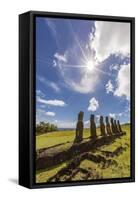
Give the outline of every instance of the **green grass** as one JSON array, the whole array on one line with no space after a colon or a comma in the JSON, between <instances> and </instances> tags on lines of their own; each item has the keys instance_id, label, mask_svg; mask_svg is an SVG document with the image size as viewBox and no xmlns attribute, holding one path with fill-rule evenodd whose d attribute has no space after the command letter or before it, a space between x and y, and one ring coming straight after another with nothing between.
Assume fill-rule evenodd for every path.
<instances>
[{"instance_id":1,"label":"green grass","mask_svg":"<svg viewBox=\"0 0 138 200\"><path fill-rule=\"evenodd\" d=\"M75 130L63 130L65 131L60 131L52 132L40 135L37 135L36 138L36 150L40 149L45 148L51 147L56 145L69 142L73 142L75 138ZM90 136L89 129L84 129L83 139L84 138L88 138ZM98 127L97 130L97 135L100 135L100 131Z\"/></svg>"},{"instance_id":2,"label":"green grass","mask_svg":"<svg viewBox=\"0 0 138 200\"><path fill-rule=\"evenodd\" d=\"M130 177L130 126L128 125L126 126L124 126L123 129L127 134L121 137L116 139L115 142L109 145L106 145L99 148L98 149L94 154L96 155L100 155L104 157L106 156L101 152L104 151L113 152L119 147L125 148L124 149L124 151L118 155L112 157L107 158L116 161L117 165L118 166L111 165L106 168L105 166L105 169L102 165L92 162L88 161L90 160L85 160L81 163L80 167L93 170L97 173L98 173L100 178L106 179L111 178L117 178Z\"/></svg>"},{"instance_id":3,"label":"green grass","mask_svg":"<svg viewBox=\"0 0 138 200\"><path fill-rule=\"evenodd\" d=\"M64 167L66 166L66 163L62 163L62 164L50 169L46 170L42 170L36 173L36 183L40 183L45 182L51 177L53 176Z\"/></svg>"},{"instance_id":4,"label":"green grass","mask_svg":"<svg viewBox=\"0 0 138 200\"><path fill-rule=\"evenodd\" d=\"M119 138L118 138L112 143L108 145L105 145L97 149L97 151L93 153L96 155L98 154L106 158L107 159L111 159L117 162L117 166L113 165L109 165L108 167L103 167L102 163L99 164L92 161L86 159L81 162L79 167L90 170L96 175L92 177L94 178L89 177L89 179L95 179L100 178L104 179L109 178L115 178L130 177L130 125L123 125L122 128L124 132L125 130L127 134ZM75 137L75 130L69 130L67 131L59 131L45 134L36 136L36 149L51 147L62 143L73 142L73 141ZM38 183L46 182L49 178L53 176L64 167L66 166L69 161L63 163L59 165L46 170L37 171L36 174L36 182ZM103 151L113 152L119 147L121 147L125 149L123 152L118 155L111 157L106 157L103 153ZM79 180L83 180L83 175L80 171L79 173L75 175L72 179L72 181ZM89 130L85 128L84 133L84 138L86 138L90 136ZM99 136L100 132L99 128L98 127L97 132ZM64 145L62 145L62 148L64 148Z\"/></svg>"}]
</instances>

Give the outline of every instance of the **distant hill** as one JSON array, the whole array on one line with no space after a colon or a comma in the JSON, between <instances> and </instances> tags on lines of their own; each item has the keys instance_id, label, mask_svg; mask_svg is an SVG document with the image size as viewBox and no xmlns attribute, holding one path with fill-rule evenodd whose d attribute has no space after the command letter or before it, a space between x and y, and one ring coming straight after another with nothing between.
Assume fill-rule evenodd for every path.
<instances>
[{"instance_id":1,"label":"distant hill","mask_svg":"<svg viewBox=\"0 0 138 200\"><path fill-rule=\"evenodd\" d=\"M58 128L58 130L66 130L64 131L69 130L75 130L75 128Z\"/></svg>"},{"instance_id":2,"label":"distant hill","mask_svg":"<svg viewBox=\"0 0 138 200\"><path fill-rule=\"evenodd\" d=\"M125 124L120 124L124 126L126 125L130 125L130 123L123 123Z\"/></svg>"}]
</instances>

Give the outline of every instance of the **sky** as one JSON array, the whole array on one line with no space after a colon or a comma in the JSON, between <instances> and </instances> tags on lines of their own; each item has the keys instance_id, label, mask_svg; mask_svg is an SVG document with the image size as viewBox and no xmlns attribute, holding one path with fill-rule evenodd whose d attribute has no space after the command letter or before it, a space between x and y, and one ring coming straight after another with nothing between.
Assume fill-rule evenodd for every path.
<instances>
[{"instance_id":1,"label":"sky","mask_svg":"<svg viewBox=\"0 0 138 200\"><path fill-rule=\"evenodd\" d=\"M119 22L99 21L86 20L70 19L56 18L36 17L36 123L42 121L56 124L60 128L75 128L77 119L77 115L79 111L84 111L84 126L89 128L89 122L90 114L94 114L96 124L98 125L100 115L112 117L119 119L121 123L125 123L130 122L130 51L130 23Z\"/></svg>"}]
</instances>

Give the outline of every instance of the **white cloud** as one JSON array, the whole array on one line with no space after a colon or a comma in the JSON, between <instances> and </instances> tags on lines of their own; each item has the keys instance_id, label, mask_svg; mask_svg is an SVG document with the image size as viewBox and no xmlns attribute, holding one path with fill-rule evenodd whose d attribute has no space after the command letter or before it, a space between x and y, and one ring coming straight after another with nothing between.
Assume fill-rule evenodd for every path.
<instances>
[{"instance_id":1,"label":"white cloud","mask_svg":"<svg viewBox=\"0 0 138 200\"><path fill-rule=\"evenodd\" d=\"M48 84L48 85L57 92L60 92L60 88L59 87L56 83L50 81L46 83Z\"/></svg>"},{"instance_id":2,"label":"white cloud","mask_svg":"<svg viewBox=\"0 0 138 200\"><path fill-rule=\"evenodd\" d=\"M100 74L99 70L97 66L97 61L94 56L92 52L92 50L88 49L85 48L86 42L84 45L80 40L79 42L79 38L74 31L72 26L71 25L71 30L73 34L73 37L74 41L72 45L70 45L70 48L66 49L63 55L59 54L60 53L55 53L54 58L54 60L56 56L57 60L57 68L65 83L65 86L74 91L84 94L90 93L95 91L97 85L99 80L99 74ZM92 34L90 34L89 39L93 40L92 39ZM87 50L90 51L88 55Z\"/></svg>"},{"instance_id":3,"label":"white cloud","mask_svg":"<svg viewBox=\"0 0 138 200\"><path fill-rule=\"evenodd\" d=\"M56 67L57 65L57 64L56 60L53 60L53 66Z\"/></svg>"},{"instance_id":4,"label":"white cloud","mask_svg":"<svg viewBox=\"0 0 138 200\"><path fill-rule=\"evenodd\" d=\"M90 41L93 41L95 37L95 29L92 25L91 32L89 33L89 37Z\"/></svg>"},{"instance_id":5,"label":"white cloud","mask_svg":"<svg viewBox=\"0 0 138 200\"><path fill-rule=\"evenodd\" d=\"M37 76L37 79L44 84L45 84L49 87L50 87L56 92L60 92L60 89L57 83L54 83L56 82L46 80L45 78L41 76Z\"/></svg>"},{"instance_id":6,"label":"white cloud","mask_svg":"<svg viewBox=\"0 0 138 200\"><path fill-rule=\"evenodd\" d=\"M117 65L112 64L112 66L111 64L109 68L111 72L112 71L114 70L117 71L119 70L119 65L115 64Z\"/></svg>"},{"instance_id":7,"label":"white cloud","mask_svg":"<svg viewBox=\"0 0 138 200\"><path fill-rule=\"evenodd\" d=\"M37 115L41 116L39 115L43 116L41 115L45 116L43 115L51 116L55 116L55 112L47 111L47 112L43 109L39 108L38 107L36 111Z\"/></svg>"},{"instance_id":8,"label":"white cloud","mask_svg":"<svg viewBox=\"0 0 138 200\"><path fill-rule=\"evenodd\" d=\"M128 55L130 54L130 23L116 22L108 22L96 21L95 24L95 33L94 38L91 42L91 48L95 50L96 56L98 60L99 61L101 62L107 58L112 54L121 53L119 54Z\"/></svg>"},{"instance_id":9,"label":"white cloud","mask_svg":"<svg viewBox=\"0 0 138 200\"><path fill-rule=\"evenodd\" d=\"M56 100L58 99L51 100L47 100L43 99L38 96L37 98L37 102L42 103L47 105L56 106L62 107L66 106L66 103L62 100Z\"/></svg>"},{"instance_id":10,"label":"white cloud","mask_svg":"<svg viewBox=\"0 0 138 200\"><path fill-rule=\"evenodd\" d=\"M91 72L88 72L90 73L84 71L83 75L80 75L80 81L77 81L73 79L69 79L69 80L67 79L65 80L66 82L71 88L72 89L75 91L79 92L80 93L86 94L92 92L94 92L98 81L99 75L99 73L95 71Z\"/></svg>"},{"instance_id":11,"label":"white cloud","mask_svg":"<svg viewBox=\"0 0 138 200\"><path fill-rule=\"evenodd\" d=\"M44 109L46 106L45 104L41 104L40 107Z\"/></svg>"},{"instance_id":12,"label":"white cloud","mask_svg":"<svg viewBox=\"0 0 138 200\"><path fill-rule=\"evenodd\" d=\"M120 118L123 114L124 113L119 113L118 115Z\"/></svg>"},{"instance_id":13,"label":"white cloud","mask_svg":"<svg viewBox=\"0 0 138 200\"><path fill-rule=\"evenodd\" d=\"M66 63L67 62L67 58L65 53L64 55L58 53L57 51L54 55L55 58L59 61L61 61Z\"/></svg>"},{"instance_id":14,"label":"white cloud","mask_svg":"<svg viewBox=\"0 0 138 200\"><path fill-rule=\"evenodd\" d=\"M88 120L83 123L85 124L89 124L91 122Z\"/></svg>"},{"instance_id":15,"label":"white cloud","mask_svg":"<svg viewBox=\"0 0 138 200\"><path fill-rule=\"evenodd\" d=\"M116 118L116 114L114 113L109 113L109 116L112 118Z\"/></svg>"},{"instance_id":16,"label":"white cloud","mask_svg":"<svg viewBox=\"0 0 138 200\"><path fill-rule=\"evenodd\" d=\"M104 22L96 21L94 26L92 26L92 29L88 36L89 43L85 44L81 41L79 41L79 38L74 31L72 25L71 28L72 32L75 39L73 44L70 48L66 49L65 53L61 54L57 52L54 56L54 60L56 59L57 68L64 81L66 86L72 90L84 94L91 93L95 91L99 82L101 81L101 75L113 76L111 73L107 72L102 69L102 65L98 65L112 54L123 56L130 56L130 23L110 22ZM117 65L111 66L111 70L119 70Z\"/></svg>"},{"instance_id":17,"label":"white cloud","mask_svg":"<svg viewBox=\"0 0 138 200\"><path fill-rule=\"evenodd\" d=\"M109 113L109 117L114 118L119 118L123 116L125 116L125 112L122 112L118 113Z\"/></svg>"},{"instance_id":18,"label":"white cloud","mask_svg":"<svg viewBox=\"0 0 138 200\"><path fill-rule=\"evenodd\" d=\"M105 86L106 90L106 92L107 94L114 91L114 87L110 79Z\"/></svg>"},{"instance_id":19,"label":"white cloud","mask_svg":"<svg viewBox=\"0 0 138 200\"><path fill-rule=\"evenodd\" d=\"M96 115L97 120L101 119L100 118L100 115Z\"/></svg>"},{"instance_id":20,"label":"white cloud","mask_svg":"<svg viewBox=\"0 0 138 200\"><path fill-rule=\"evenodd\" d=\"M45 109L37 108L36 111L36 122L39 123L41 121L47 121L47 117L45 116L53 117L57 114L55 112L47 111L46 113ZM49 119L48 121L50 122Z\"/></svg>"},{"instance_id":21,"label":"white cloud","mask_svg":"<svg viewBox=\"0 0 138 200\"><path fill-rule=\"evenodd\" d=\"M84 125L90 125L90 120L88 120L84 122Z\"/></svg>"},{"instance_id":22,"label":"white cloud","mask_svg":"<svg viewBox=\"0 0 138 200\"><path fill-rule=\"evenodd\" d=\"M39 96L44 97L46 95L40 90L36 90L36 95Z\"/></svg>"},{"instance_id":23,"label":"white cloud","mask_svg":"<svg viewBox=\"0 0 138 200\"><path fill-rule=\"evenodd\" d=\"M73 63L64 64L61 62L58 63L59 71L59 72L62 77L64 81L66 86L72 90L80 93L85 94L89 93L94 92L98 83L99 79L99 75L100 73L97 66L95 65L97 64L92 55L88 60L83 63L79 64L81 63L73 64ZM70 60L75 57L76 57L80 56L75 54L80 50L76 48L71 48L73 49L68 49L68 53L67 51L66 53L70 59ZM77 59L81 62L81 58Z\"/></svg>"},{"instance_id":24,"label":"white cloud","mask_svg":"<svg viewBox=\"0 0 138 200\"><path fill-rule=\"evenodd\" d=\"M47 116L53 116L51 117L55 116L55 112L51 112L49 111L45 113Z\"/></svg>"},{"instance_id":25,"label":"white cloud","mask_svg":"<svg viewBox=\"0 0 138 200\"><path fill-rule=\"evenodd\" d=\"M128 101L130 98L130 64L126 64L128 65L121 65L118 74L116 81L117 81L117 87L114 93L114 95L118 96L120 97L125 96Z\"/></svg>"},{"instance_id":26,"label":"white cloud","mask_svg":"<svg viewBox=\"0 0 138 200\"><path fill-rule=\"evenodd\" d=\"M84 121L84 126L85 128L89 128L90 126L90 120L86 120L88 121Z\"/></svg>"},{"instance_id":27,"label":"white cloud","mask_svg":"<svg viewBox=\"0 0 138 200\"><path fill-rule=\"evenodd\" d=\"M56 120L55 119L54 124L56 124L58 128L74 128L75 130L76 126L76 122L68 121ZM74 134L74 136L75 136L75 135Z\"/></svg>"},{"instance_id":28,"label":"white cloud","mask_svg":"<svg viewBox=\"0 0 138 200\"><path fill-rule=\"evenodd\" d=\"M97 101L95 97L94 97L90 99L89 104L88 111L96 111L98 109L99 105L98 100Z\"/></svg>"}]
</instances>

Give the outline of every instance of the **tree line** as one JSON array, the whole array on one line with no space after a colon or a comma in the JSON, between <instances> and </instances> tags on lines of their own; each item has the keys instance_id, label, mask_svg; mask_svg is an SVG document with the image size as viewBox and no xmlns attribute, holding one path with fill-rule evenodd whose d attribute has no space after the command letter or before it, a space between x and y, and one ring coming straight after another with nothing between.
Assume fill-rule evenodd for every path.
<instances>
[{"instance_id":1,"label":"tree line","mask_svg":"<svg viewBox=\"0 0 138 200\"><path fill-rule=\"evenodd\" d=\"M36 134L41 134L49 132L57 131L58 129L58 127L56 125L44 122L38 122L40 123L36 124Z\"/></svg>"}]
</instances>

